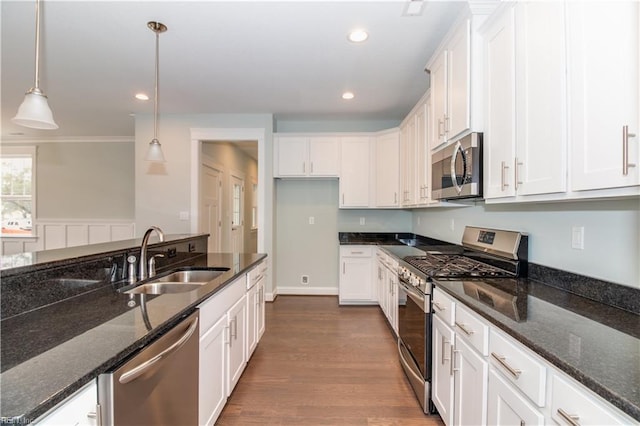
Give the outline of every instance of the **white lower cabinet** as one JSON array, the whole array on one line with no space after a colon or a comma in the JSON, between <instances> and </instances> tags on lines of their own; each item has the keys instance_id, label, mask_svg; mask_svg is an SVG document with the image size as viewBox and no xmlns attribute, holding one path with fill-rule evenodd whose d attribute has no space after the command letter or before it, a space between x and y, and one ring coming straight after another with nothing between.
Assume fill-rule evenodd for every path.
<instances>
[{"instance_id":1,"label":"white lower cabinet","mask_svg":"<svg viewBox=\"0 0 640 426\"><path fill-rule=\"evenodd\" d=\"M36 421L34 424L46 426L47 425L55 426L64 425L93 426L97 426L97 382L94 380L76 392L71 396Z\"/></svg>"},{"instance_id":2,"label":"white lower cabinet","mask_svg":"<svg viewBox=\"0 0 640 426\"><path fill-rule=\"evenodd\" d=\"M226 383L226 360L227 344L226 340L227 320L226 316L223 316L200 337L199 366L199 425L213 425L223 408L227 400Z\"/></svg>"},{"instance_id":3,"label":"white lower cabinet","mask_svg":"<svg viewBox=\"0 0 640 426\"><path fill-rule=\"evenodd\" d=\"M373 250L374 246L360 246L351 245L340 247L340 266L339 289L339 304L369 304L376 303L376 296L374 290L372 275L373 271Z\"/></svg>"},{"instance_id":4,"label":"white lower cabinet","mask_svg":"<svg viewBox=\"0 0 640 426\"><path fill-rule=\"evenodd\" d=\"M241 376L264 331L264 279L267 269L265 260L253 270L233 282L198 306L200 313L199 386L199 425L214 425L226 402Z\"/></svg>"},{"instance_id":5,"label":"white lower cabinet","mask_svg":"<svg viewBox=\"0 0 640 426\"><path fill-rule=\"evenodd\" d=\"M458 333L455 337L454 364L454 415L455 423L463 425L483 425L487 424L486 419L487 403L486 405L487 394L488 363L484 357L479 354L469 345L465 341Z\"/></svg>"},{"instance_id":6,"label":"white lower cabinet","mask_svg":"<svg viewBox=\"0 0 640 426\"><path fill-rule=\"evenodd\" d=\"M453 425L454 421L453 414L454 386L453 363L452 365L454 334L453 330L444 323L439 317L434 315L433 319L432 352L432 400L442 419L447 426Z\"/></svg>"},{"instance_id":7,"label":"white lower cabinet","mask_svg":"<svg viewBox=\"0 0 640 426\"><path fill-rule=\"evenodd\" d=\"M502 426L503 425L544 425L544 417L540 411L532 404L516 389L505 380L492 368L489 373L488 386L488 414L487 423L490 425Z\"/></svg>"},{"instance_id":8,"label":"white lower cabinet","mask_svg":"<svg viewBox=\"0 0 640 426\"><path fill-rule=\"evenodd\" d=\"M399 302L398 285L398 276L397 272L398 266L397 261L379 249L376 256L377 260L375 265L376 277L376 292L378 303L391 327L396 334L398 333L398 306Z\"/></svg>"},{"instance_id":9,"label":"white lower cabinet","mask_svg":"<svg viewBox=\"0 0 640 426\"><path fill-rule=\"evenodd\" d=\"M432 400L446 425L533 425L556 424L573 426L578 425L626 425L639 423L607 401L557 369L538 355L470 310L466 305L435 287L433 293Z\"/></svg>"}]
</instances>

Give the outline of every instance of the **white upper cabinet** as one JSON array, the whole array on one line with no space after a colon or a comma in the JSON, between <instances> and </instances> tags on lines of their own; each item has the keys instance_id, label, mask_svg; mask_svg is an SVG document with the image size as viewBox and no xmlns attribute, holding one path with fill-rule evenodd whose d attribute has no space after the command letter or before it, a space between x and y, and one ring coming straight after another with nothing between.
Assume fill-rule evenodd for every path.
<instances>
[{"instance_id":1,"label":"white upper cabinet","mask_svg":"<svg viewBox=\"0 0 640 426\"><path fill-rule=\"evenodd\" d=\"M416 119L415 114L411 113L401 126L401 140L402 176L401 199L401 203L403 207L411 206L416 204Z\"/></svg>"},{"instance_id":2,"label":"white upper cabinet","mask_svg":"<svg viewBox=\"0 0 640 426\"><path fill-rule=\"evenodd\" d=\"M274 172L275 177L338 177L339 171L339 138L326 136L291 136L277 135L275 139Z\"/></svg>"},{"instance_id":3,"label":"white upper cabinet","mask_svg":"<svg viewBox=\"0 0 640 426\"><path fill-rule=\"evenodd\" d=\"M570 80L569 93L571 148L571 189L575 191L623 187L640 184L640 151L639 104L640 4L636 1L595 1L591 2L567 2L567 9L569 69ZM637 166L629 167L630 162Z\"/></svg>"},{"instance_id":4,"label":"white upper cabinet","mask_svg":"<svg viewBox=\"0 0 640 426\"><path fill-rule=\"evenodd\" d=\"M566 192L567 111L566 92L566 66L564 20L564 5L560 2L520 2L507 6L491 19L484 31L485 99L484 166L485 199L518 196Z\"/></svg>"},{"instance_id":5,"label":"white upper cabinet","mask_svg":"<svg viewBox=\"0 0 640 426\"><path fill-rule=\"evenodd\" d=\"M446 37L436 53L427 64L427 69L430 73L431 87L431 149L446 142L458 139L465 134L471 131L482 131L482 58L481 54L482 44L476 30L484 19L485 15L471 15L466 10Z\"/></svg>"},{"instance_id":6,"label":"white upper cabinet","mask_svg":"<svg viewBox=\"0 0 640 426\"><path fill-rule=\"evenodd\" d=\"M340 142L341 150L341 161L339 185L340 196L339 205L340 208L367 208L370 204L370 181L371 149L371 138L368 136L353 136L351 137L342 137Z\"/></svg>"},{"instance_id":7,"label":"white upper cabinet","mask_svg":"<svg viewBox=\"0 0 640 426\"><path fill-rule=\"evenodd\" d=\"M400 141L398 128L388 132L382 133L376 136L375 142L376 152L376 167L375 171L376 193L376 207L399 207L399 201L400 181L399 168Z\"/></svg>"}]
</instances>

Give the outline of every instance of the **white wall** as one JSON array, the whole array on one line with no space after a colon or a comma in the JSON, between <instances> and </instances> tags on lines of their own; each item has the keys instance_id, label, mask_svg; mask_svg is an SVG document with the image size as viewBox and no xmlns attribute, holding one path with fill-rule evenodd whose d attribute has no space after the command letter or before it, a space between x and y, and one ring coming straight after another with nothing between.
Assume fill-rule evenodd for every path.
<instances>
[{"instance_id":1,"label":"white wall","mask_svg":"<svg viewBox=\"0 0 640 426\"><path fill-rule=\"evenodd\" d=\"M411 227L411 212L399 210L338 210L339 195L337 179L330 180L300 179L296 180L276 179L276 205L277 227L276 255L277 269L277 289L279 294L337 294L339 275L339 248L338 233L342 231L367 232L391 232L408 231ZM301 285L301 275L309 275L309 284ZM359 225L360 217L365 217L365 226ZM309 217L314 217L314 225L309 224Z\"/></svg>"},{"instance_id":2,"label":"white wall","mask_svg":"<svg viewBox=\"0 0 640 426\"><path fill-rule=\"evenodd\" d=\"M539 204L486 205L482 202L467 202L471 207L427 209L416 210L413 215L413 232L453 243L460 243L464 226L468 225L521 231L529 233L529 252L530 262L634 287L640 287L640 202L636 199L624 200L592 201ZM585 226L584 250L571 249L572 226ZM454 230L450 230L451 220L454 220Z\"/></svg>"},{"instance_id":3,"label":"white wall","mask_svg":"<svg viewBox=\"0 0 640 426\"><path fill-rule=\"evenodd\" d=\"M37 144L36 175L37 217L47 219L123 219L134 220L134 144L130 142L43 142Z\"/></svg>"}]
</instances>

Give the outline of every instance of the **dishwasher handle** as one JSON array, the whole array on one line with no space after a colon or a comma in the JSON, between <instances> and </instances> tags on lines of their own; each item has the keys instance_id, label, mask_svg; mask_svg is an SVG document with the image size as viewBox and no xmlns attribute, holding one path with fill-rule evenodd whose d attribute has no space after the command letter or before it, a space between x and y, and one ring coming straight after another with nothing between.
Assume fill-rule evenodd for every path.
<instances>
[{"instance_id":1,"label":"dishwasher handle","mask_svg":"<svg viewBox=\"0 0 640 426\"><path fill-rule=\"evenodd\" d=\"M165 357L181 348L191 337L196 330L198 325L198 318L195 318L191 325L183 335L183 336L170 346L159 354L136 367L124 373L120 376L119 381L121 384L125 384L135 380L136 379L150 368L156 363L160 361Z\"/></svg>"}]
</instances>

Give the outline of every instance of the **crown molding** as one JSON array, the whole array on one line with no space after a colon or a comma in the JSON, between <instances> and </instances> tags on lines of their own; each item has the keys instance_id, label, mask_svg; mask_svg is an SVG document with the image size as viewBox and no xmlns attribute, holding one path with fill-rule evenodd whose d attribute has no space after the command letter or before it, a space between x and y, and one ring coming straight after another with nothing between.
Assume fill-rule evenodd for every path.
<instances>
[{"instance_id":1,"label":"crown molding","mask_svg":"<svg viewBox=\"0 0 640 426\"><path fill-rule=\"evenodd\" d=\"M25 136L3 136L0 142L2 144L34 144L57 143L124 143L131 143L135 142L135 138L132 136L75 136L71 137L67 136L39 137Z\"/></svg>"}]
</instances>

